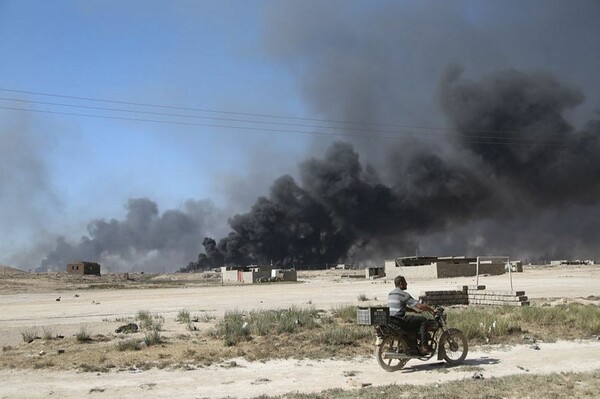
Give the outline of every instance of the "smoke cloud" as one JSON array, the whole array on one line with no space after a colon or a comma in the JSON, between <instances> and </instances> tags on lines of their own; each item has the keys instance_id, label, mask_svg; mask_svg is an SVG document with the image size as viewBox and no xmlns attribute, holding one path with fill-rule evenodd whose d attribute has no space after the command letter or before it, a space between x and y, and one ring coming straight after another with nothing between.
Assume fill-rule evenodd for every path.
<instances>
[{"instance_id":1,"label":"smoke cloud","mask_svg":"<svg viewBox=\"0 0 600 399\"><path fill-rule=\"evenodd\" d=\"M526 197L537 206L550 206L560 203L594 203L598 198L600 188L595 178L600 170L598 120L588 122L581 131L575 131L564 117L565 111L583 102L583 95L579 90L563 85L554 77L546 73L524 73L513 70L506 70L486 76L477 82L461 80L458 73L453 73L441 83L441 103L449 124L459 132L458 143L477 155L493 176L510 191Z\"/></svg>"},{"instance_id":2,"label":"smoke cloud","mask_svg":"<svg viewBox=\"0 0 600 399\"><path fill-rule=\"evenodd\" d=\"M597 182L600 170L600 122L594 119L577 131L565 118L563 113L583 102L583 95L579 90L561 83L549 73L530 73L507 70L493 73L475 81L462 79L460 70L453 66L443 77L440 84L439 99L451 133L450 144L453 151L439 153L415 143L388 159L388 175L396 176L386 185L370 166L361 163L358 153L350 143L333 143L322 159L312 158L300 165L300 187L288 175L275 182L269 198L260 198L249 213L235 216L230 223L233 232L219 243L226 262L272 261L286 265L303 265L308 261L324 263L346 260L351 253L363 259L384 253L393 256L419 246L418 241L431 242L431 237L439 237L441 231L459 236L437 247L487 253L491 250L506 252L514 248L518 240L524 240L531 248L519 244L519 255L563 255L572 253L566 245L558 245L548 251L531 237L539 237L550 242L564 238L564 232L557 228L561 223L561 213L586 225L580 214L598 215L600 188ZM597 256L595 252L584 249L593 243L583 235L575 247L582 253ZM530 237L513 232L536 231L529 224L545 231ZM577 231L589 230L589 226L578 226ZM461 224L469 225L470 229L460 228Z\"/></svg>"},{"instance_id":3,"label":"smoke cloud","mask_svg":"<svg viewBox=\"0 0 600 399\"><path fill-rule=\"evenodd\" d=\"M45 154L51 151L54 143L51 139L35 132L31 127L31 122L28 118L12 116L2 113L3 124L0 130L0 225L2 229L2 240L0 240L0 255L3 264L6 260L9 264L18 257L7 258L7 254L16 247L28 246L32 239L32 231L36 232L37 237L47 237L46 229L60 209L61 203L49 175ZM50 247L40 239L32 252L47 252ZM31 265L30 256L24 256L23 263Z\"/></svg>"},{"instance_id":4,"label":"smoke cloud","mask_svg":"<svg viewBox=\"0 0 600 399\"><path fill-rule=\"evenodd\" d=\"M160 214L156 203L146 198L129 199L126 207L127 213L124 220L113 219L109 221L101 219L90 222L87 228L88 234L75 244L69 243L63 236L57 240L55 249L49 253L41 263L40 270L63 270L68 262L82 260L101 262L106 271L176 271L189 260L196 256L203 238L214 228L219 211L208 201L187 201L182 210L168 210Z\"/></svg>"},{"instance_id":5,"label":"smoke cloud","mask_svg":"<svg viewBox=\"0 0 600 399\"><path fill-rule=\"evenodd\" d=\"M600 174L600 122L594 119L577 131L563 115L583 101L583 93L545 72L532 73L509 70L495 72L476 80L462 79L460 68L452 67L441 78L438 93L442 111L448 124L450 150L439 152L417 140L388 153L383 169L390 178L386 181L371 164L363 162L353 143L334 142L321 157L311 157L299 165L299 183L287 174L279 178L271 186L269 195L258 198L248 213L235 215L228 221L232 232L217 241L205 238L216 210L210 203L189 201L183 211L169 210L160 215L156 203L144 198L128 201L126 220L96 220L89 224L87 236L74 246L62 238L42 263L42 268L60 267L72 259L102 260L114 268L127 270L127 264L157 270L194 259L202 242L206 251L198 259L198 265L266 263L295 267L344 261L376 261L381 257L428 249L481 253L492 251L536 257L569 255L575 253L596 256L588 216L599 216L600 188L594 178ZM565 220L577 221L577 240L567 239L564 228ZM554 248L544 248L551 242Z\"/></svg>"},{"instance_id":6,"label":"smoke cloud","mask_svg":"<svg viewBox=\"0 0 600 399\"><path fill-rule=\"evenodd\" d=\"M153 265L158 271L167 258L181 265L198 258L197 265L268 263L297 266L338 262L373 262L404 255L506 255L531 259L580 257L599 258L597 223L600 218L600 120L591 116L600 107L600 57L595 49L600 41L600 5L595 1L579 1L576 7L567 2L509 1L492 2L379 2L375 7L363 2L277 2L265 12L264 41L268 54L295 78L305 106L312 118L341 121L354 136L342 143L320 138L311 145L314 150L299 167L297 175L277 178L266 195L258 198L247 212L229 218L229 234L219 236L207 221L216 210L194 202L199 211L182 210L159 213L156 204L146 199L130 200L126 220L98 220L89 224L88 235L75 245L61 239L42 265L62 265L73 258L102 259L119 264Z\"/></svg>"}]
</instances>

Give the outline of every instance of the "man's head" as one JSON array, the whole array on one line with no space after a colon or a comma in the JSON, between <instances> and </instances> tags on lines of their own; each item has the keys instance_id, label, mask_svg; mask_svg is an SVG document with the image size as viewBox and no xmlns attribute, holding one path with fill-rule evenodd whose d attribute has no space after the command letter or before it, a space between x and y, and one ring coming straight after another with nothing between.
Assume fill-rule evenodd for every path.
<instances>
[{"instance_id":1,"label":"man's head","mask_svg":"<svg viewBox=\"0 0 600 399\"><path fill-rule=\"evenodd\" d=\"M407 284L405 279L404 276L397 276L394 280L395 287L405 290L407 288Z\"/></svg>"}]
</instances>

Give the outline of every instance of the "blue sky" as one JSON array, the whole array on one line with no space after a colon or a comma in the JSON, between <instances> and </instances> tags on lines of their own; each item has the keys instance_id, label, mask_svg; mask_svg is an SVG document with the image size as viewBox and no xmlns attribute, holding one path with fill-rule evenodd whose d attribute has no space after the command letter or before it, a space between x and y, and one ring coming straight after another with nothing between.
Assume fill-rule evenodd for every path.
<instances>
[{"instance_id":1,"label":"blue sky","mask_svg":"<svg viewBox=\"0 0 600 399\"><path fill-rule=\"evenodd\" d=\"M587 99L578 109L568 111L574 123L588 119L599 109L598 4L593 1L568 2L552 1L312 1L136 1L0 0L0 88L22 92L1 91L0 107L38 109L49 113L0 109L0 263L27 268L52 247L58 235L74 242L87 233L86 226L92 219L123 219L129 198L147 198L157 203L160 211L182 208L187 200L209 199L224 212L222 225L206 232L218 236L227 232L226 217L249 209L258 195L265 195L275 178L286 173L296 176L298 163L310 156L321 156L333 138L293 133L284 130L323 130L305 126L251 125L254 130L200 125L241 126L230 119L257 119L241 113L438 127L443 125L436 96L440 75L447 65L460 62L471 79L499 69L547 70L581 89ZM377 140L360 146L363 155L376 166L387 143ZM235 114L144 107L110 102L85 101L80 98L99 99L227 112ZM191 125L144 122L117 118L165 120L159 113L194 114L196 118L173 118ZM260 118L267 121L313 126L321 122L298 119ZM141 114L90 109L81 106L150 112ZM380 109L366 111L371 100L380 102ZM93 114L99 119L51 112ZM43 104L39 102L71 104L80 108ZM45 93L81 99L32 94Z\"/></svg>"},{"instance_id":2,"label":"blue sky","mask_svg":"<svg viewBox=\"0 0 600 399\"><path fill-rule=\"evenodd\" d=\"M303 110L286 71L274 63L266 61L260 41L260 20L263 3L234 1L224 2L200 1L151 2L147 1L2 1L0 5L0 87L42 93L240 112L298 115ZM307 138L297 136L274 140L273 134L196 126L185 126L0 110L3 120L19 124L39 147L34 151L43 164L45 187L32 188L33 192L45 189L49 195L30 205L44 217L16 222L8 216L12 211L4 207L1 213L13 226L2 225L3 230L10 232L15 244L30 240L32 232L41 229L68 235L72 232L84 233L83 227L92 218L122 217L127 198L147 197L157 201L161 210L176 208L189 198L213 198L225 206L235 206L240 199L228 198L218 181L229 176L245 181L250 170L273 177L281 173L259 165L266 157L273 158L273 165L292 166L295 158L290 152L301 151ZM88 110L1 101L4 106L87 114L107 114ZM72 104L68 99L19 93L1 92L2 97ZM75 103L95 106L120 107L114 104L79 101ZM252 182L252 188L265 190L271 181L262 183ZM118 114L125 117L161 119L153 116ZM209 120L191 120L195 123L224 124Z\"/></svg>"}]
</instances>

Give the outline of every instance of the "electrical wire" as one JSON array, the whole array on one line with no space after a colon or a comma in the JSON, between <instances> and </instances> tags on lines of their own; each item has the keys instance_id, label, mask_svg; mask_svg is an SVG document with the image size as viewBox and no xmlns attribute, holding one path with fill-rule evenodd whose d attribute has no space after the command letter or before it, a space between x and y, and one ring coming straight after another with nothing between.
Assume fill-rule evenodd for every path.
<instances>
[{"instance_id":1,"label":"electrical wire","mask_svg":"<svg viewBox=\"0 0 600 399\"><path fill-rule=\"evenodd\" d=\"M375 129L370 128L312 125L307 124L231 118L140 110L61 103L16 98L0 97L0 100L58 107L65 107L134 114L149 115L172 118L177 118L177 120L163 120L106 115L87 114L68 112L0 106L0 109L27 112L32 112L70 116L134 121L167 124L221 128L248 130L272 133L284 133L305 134L317 136L337 136L376 139L405 139L426 138L452 138L453 134L439 132L444 130L451 133L451 129L435 127L415 126L410 127L416 129L434 130L438 132ZM560 147L582 143L576 142L568 138L560 138L548 137L541 138L519 137L516 132L493 130L467 130L461 132L461 139L470 143L494 145L533 145L555 147ZM409 126L385 124L373 124L360 122L340 121L261 114L209 110L203 109L151 104L73 96L0 88L0 91L74 99L78 100L102 102L133 106L138 106L180 110L250 116L254 117L326 122L333 123L360 124L364 126L383 126L407 129ZM247 125L241 126L186 122L180 118L187 118L240 123ZM313 131L285 129L275 129L251 125L270 125L311 129L337 130L342 132ZM493 136L486 134L465 134L465 132L476 132L485 133L510 133L512 136Z\"/></svg>"},{"instance_id":2,"label":"electrical wire","mask_svg":"<svg viewBox=\"0 0 600 399\"><path fill-rule=\"evenodd\" d=\"M232 122L250 123L270 125L288 126L308 128L340 130L390 134L408 134L412 135L417 134L422 135L445 136L449 136L448 134L427 132L415 132L363 129L347 127L345 128L337 126L323 126L267 121L257 121L245 119L223 118L194 115L178 114L138 110L133 110L118 108L114 108L80 105L40 101L1 97L0 100L45 105L67 107L97 110L160 116L183 118L205 119ZM463 135L465 138L484 139L511 140L517 142L528 142L533 140L520 137L464 135ZM543 142L553 143L555 142L560 144L564 143L565 139L557 139L545 138Z\"/></svg>"}]
</instances>

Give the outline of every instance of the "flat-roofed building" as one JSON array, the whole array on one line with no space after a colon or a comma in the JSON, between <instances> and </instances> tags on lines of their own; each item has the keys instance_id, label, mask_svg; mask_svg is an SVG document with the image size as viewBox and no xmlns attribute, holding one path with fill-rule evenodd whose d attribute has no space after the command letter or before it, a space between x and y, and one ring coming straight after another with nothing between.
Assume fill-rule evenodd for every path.
<instances>
[{"instance_id":1,"label":"flat-roofed building","mask_svg":"<svg viewBox=\"0 0 600 399\"><path fill-rule=\"evenodd\" d=\"M93 275L101 276L101 269L100 264L95 262L81 261L79 262L72 262L67 264L66 270L68 274Z\"/></svg>"},{"instance_id":2,"label":"flat-roofed building","mask_svg":"<svg viewBox=\"0 0 600 399\"><path fill-rule=\"evenodd\" d=\"M420 278L424 279L475 276L477 273L477 257L453 256L440 257L422 256L415 256L413 257L402 257L391 260L386 260L384 265L386 278L392 279L399 275L402 275L407 278ZM500 259L488 259L479 262L479 274L486 274L497 275L504 274L507 270L506 262Z\"/></svg>"}]
</instances>

